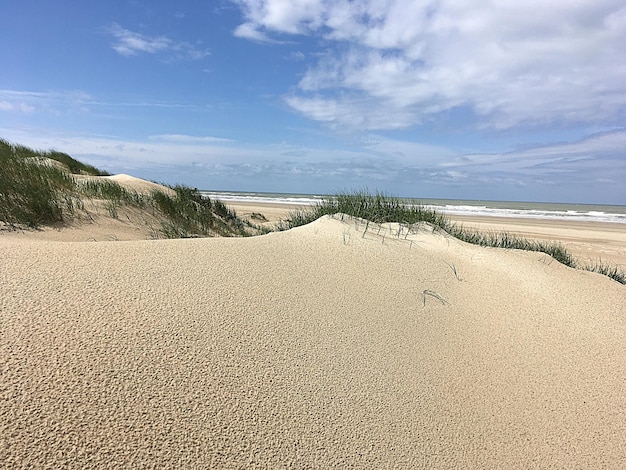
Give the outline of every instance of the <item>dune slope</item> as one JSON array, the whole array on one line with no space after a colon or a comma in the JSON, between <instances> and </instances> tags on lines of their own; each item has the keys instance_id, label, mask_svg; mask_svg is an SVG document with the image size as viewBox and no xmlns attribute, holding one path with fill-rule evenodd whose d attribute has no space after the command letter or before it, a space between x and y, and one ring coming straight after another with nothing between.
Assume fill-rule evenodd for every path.
<instances>
[{"instance_id":1,"label":"dune slope","mask_svg":"<svg viewBox=\"0 0 626 470\"><path fill-rule=\"evenodd\" d=\"M11 466L222 468L244 467L495 468L619 468L626 460L626 393L626 288L603 276L564 267L543 254L490 249L467 245L429 230L398 236L397 226L376 227L327 217L307 226L262 237L93 243L22 242L13 238L0 239L3 263L0 267L0 460Z\"/></svg>"}]
</instances>

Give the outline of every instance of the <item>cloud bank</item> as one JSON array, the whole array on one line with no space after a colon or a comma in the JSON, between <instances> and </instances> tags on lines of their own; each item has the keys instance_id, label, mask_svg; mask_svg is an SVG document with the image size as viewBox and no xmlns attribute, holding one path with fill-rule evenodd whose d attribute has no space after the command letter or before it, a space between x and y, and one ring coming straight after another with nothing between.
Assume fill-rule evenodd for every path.
<instances>
[{"instance_id":1,"label":"cloud bank","mask_svg":"<svg viewBox=\"0 0 626 470\"><path fill-rule=\"evenodd\" d=\"M278 144L252 145L217 136L170 134L153 135L146 138L129 140L103 136L99 137L37 133L17 133L8 129L0 129L0 134L12 141L43 149L58 149L94 165L118 173L130 173L158 181L189 184L205 189L276 191L276 185L280 184L281 191L320 193L367 186L400 195L416 196L422 194L440 197L472 199L502 199L503 189L523 200L558 200L560 194L570 194L573 187L578 200L589 202L623 201L626 195L621 179L626 172L623 150L626 146L626 131L600 133L575 142L540 146L512 152L457 155L446 148L370 135L370 139L349 150L332 149L282 143Z\"/></svg>"},{"instance_id":2,"label":"cloud bank","mask_svg":"<svg viewBox=\"0 0 626 470\"><path fill-rule=\"evenodd\" d=\"M519 2L510 0L464 2L441 0L418 2L414 0L293 0L235 0L244 13L244 21L235 31L239 36L260 41L310 37L318 40L322 51L319 60L308 69L286 101L295 110L310 118L334 126L372 130L405 128L446 118L455 113L470 113L474 118L476 128L499 130L516 127L537 128L548 125L571 126L607 125L623 122L626 96L626 7L622 1L610 0L579 2L564 0Z\"/></svg>"}]
</instances>

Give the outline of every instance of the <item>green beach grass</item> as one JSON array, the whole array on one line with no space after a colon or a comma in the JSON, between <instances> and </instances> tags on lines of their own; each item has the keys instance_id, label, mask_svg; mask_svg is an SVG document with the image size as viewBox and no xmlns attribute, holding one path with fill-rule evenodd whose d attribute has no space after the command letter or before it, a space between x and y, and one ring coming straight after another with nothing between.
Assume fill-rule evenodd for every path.
<instances>
[{"instance_id":1,"label":"green beach grass","mask_svg":"<svg viewBox=\"0 0 626 470\"><path fill-rule=\"evenodd\" d=\"M324 215L344 214L348 216L377 223L393 222L403 224L409 228L420 223L430 223L434 230L442 231L460 240L480 246L541 252L545 253L567 266L599 273L607 276L622 284L626 284L626 274L617 267L601 262L589 265L581 265L567 250L562 244L554 242L541 242L511 235L505 232L495 233L485 233L466 229L452 222L443 214L419 205L405 203L402 199L378 192L372 193L365 190L351 192L344 192L321 200L310 208L292 211L287 218L277 225L277 230L285 230L309 223Z\"/></svg>"},{"instance_id":2,"label":"green beach grass","mask_svg":"<svg viewBox=\"0 0 626 470\"><path fill-rule=\"evenodd\" d=\"M23 225L34 228L44 224L50 224L63 220L64 208L67 213L74 210L73 194L75 185L73 179L69 173L54 165L49 163L48 156L45 152L38 152L20 145L13 145L4 140L0 140L0 217L0 221L4 222L9 225Z\"/></svg>"},{"instance_id":3,"label":"green beach grass","mask_svg":"<svg viewBox=\"0 0 626 470\"><path fill-rule=\"evenodd\" d=\"M67 222L84 209L84 199L104 200L110 217L117 218L119 209L128 206L159 213L163 217L161 235L167 238L180 238L218 236L249 236L267 233L272 230L240 218L222 202L204 196L196 189L181 185L171 187L174 196L157 190L148 195L128 190L114 181L93 179L77 180L71 175L109 176L107 172L80 162L66 154L55 151L38 151L0 139L0 221L10 228L23 227L34 229L43 226ZM626 274L618 268L602 261L589 265L580 265L560 243L546 243L513 236L506 233L485 233L467 230L451 221L442 213L379 192L373 193L364 190L340 193L324 199L307 209L292 211L287 218L276 225L276 230L285 230L312 222L325 215L343 214L375 223L395 222L410 228L418 224L428 223L436 230L444 232L463 241L482 246L543 252L565 265L606 275L622 284L626 284Z\"/></svg>"},{"instance_id":4,"label":"green beach grass","mask_svg":"<svg viewBox=\"0 0 626 470\"><path fill-rule=\"evenodd\" d=\"M68 222L80 211L85 211L84 199L95 199L105 201L109 217L117 218L119 209L129 206L155 212L163 216L161 235L168 238L178 238L220 236L249 236L268 231L240 218L220 201L203 197L197 189L179 185L169 188L174 191L174 197L157 190L148 195L128 190L113 180L77 179L72 175L109 176L107 172L82 163L63 153L54 151L47 152L35 150L0 139L0 222L11 228L23 227L31 229Z\"/></svg>"}]
</instances>

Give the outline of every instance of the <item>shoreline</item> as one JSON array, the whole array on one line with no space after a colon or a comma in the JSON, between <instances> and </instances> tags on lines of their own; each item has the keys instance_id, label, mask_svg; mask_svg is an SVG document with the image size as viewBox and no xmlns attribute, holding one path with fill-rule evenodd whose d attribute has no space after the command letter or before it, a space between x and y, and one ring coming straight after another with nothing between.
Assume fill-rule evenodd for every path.
<instances>
[{"instance_id":1,"label":"shoreline","mask_svg":"<svg viewBox=\"0 0 626 470\"><path fill-rule=\"evenodd\" d=\"M588 221L544 219L538 218L523 218L476 215L448 215L450 220L461 225L466 229L498 233L503 231L516 236L543 241L561 242L581 264L600 262L608 262L622 269L626 269L626 227L619 223ZM304 205L264 202L235 202L227 201L226 205L234 209L240 216L248 217L253 213L263 214L267 219L266 224L272 224L287 216L291 210L306 209L311 206Z\"/></svg>"}]
</instances>

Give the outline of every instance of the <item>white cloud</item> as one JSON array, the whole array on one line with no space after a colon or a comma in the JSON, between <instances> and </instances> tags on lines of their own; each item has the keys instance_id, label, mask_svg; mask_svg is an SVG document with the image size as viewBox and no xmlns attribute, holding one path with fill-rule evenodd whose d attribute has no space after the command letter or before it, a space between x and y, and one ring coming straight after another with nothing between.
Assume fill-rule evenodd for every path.
<instances>
[{"instance_id":1,"label":"white cloud","mask_svg":"<svg viewBox=\"0 0 626 470\"><path fill-rule=\"evenodd\" d=\"M297 61L301 61L305 59L306 57L304 53L300 51L295 51L290 54L288 58L291 60Z\"/></svg>"},{"instance_id":2,"label":"white cloud","mask_svg":"<svg viewBox=\"0 0 626 470\"><path fill-rule=\"evenodd\" d=\"M36 111L57 114L72 109L77 109L88 99L88 95L80 92L37 92L0 89L0 110L5 111L11 111L26 114L30 114Z\"/></svg>"},{"instance_id":3,"label":"white cloud","mask_svg":"<svg viewBox=\"0 0 626 470\"><path fill-rule=\"evenodd\" d=\"M248 23L244 23L236 28L234 31L234 35L241 38L261 42L274 42L262 32L256 29L252 24Z\"/></svg>"},{"instance_id":4,"label":"white cloud","mask_svg":"<svg viewBox=\"0 0 626 470\"><path fill-rule=\"evenodd\" d=\"M209 50L203 49L199 49L189 43L183 42L176 42L169 38L164 36L152 37L128 30L115 23L106 30L116 39L112 46L115 51L124 56L134 56L140 53L148 53L152 54L161 53L165 53L177 59L199 60L211 54Z\"/></svg>"},{"instance_id":5,"label":"white cloud","mask_svg":"<svg viewBox=\"0 0 626 470\"><path fill-rule=\"evenodd\" d=\"M626 106L626 9L621 1L574 2L567 0L517 2L512 0L464 2L441 0L419 3L413 0L371 0L351 1L299 0L237 0L245 15L243 27L252 40L257 33L267 40L273 34L310 36L331 45L329 51L309 69L287 101L295 109L313 119L345 126L364 125L371 130L406 127L461 108L474 114L477 127L504 129L520 125L536 127L554 124L573 125L610 122L618 123L623 119ZM388 115L388 119L380 118L381 111Z\"/></svg>"},{"instance_id":6,"label":"white cloud","mask_svg":"<svg viewBox=\"0 0 626 470\"><path fill-rule=\"evenodd\" d=\"M81 90L67 91L34 92L32 91L0 89L0 111L18 111L24 113L30 113L36 111L56 115L64 115L76 112L83 113L88 112L97 107L102 108L117 108L121 107L136 108L175 109L203 109L202 105L195 103L182 103L139 99L135 101L118 100L113 96L107 100L100 97L94 97Z\"/></svg>"},{"instance_id":7,"label":"white cloud","mask_svg":"<svg viewBox=\"0 0 626 470\"><path fill-rule=\"evenodd\" d=\"M626 146L626 131L619 130L599 134L571 143L537 146L529 149L504 153L467 155L442 163L441 166L450 170L468 172L475 175L505 174L519 178L536 179L553 183L557 181L566 182L571 185L587 183L593 180L623 178L626 173L626 162L623 158L623 150Z\"/></svg>"},{"instance_id":8,"label":"white cloud","mask_svg":"<svg viewBox=\"0 0 626 470\"><path fill-rule=\"evenodd\" d=\"M186 143L229 143L234 141L230 139L210 136L195 136L180 134L163 134L159 135L148 136L150 140L156 140L169 142Z\"/></svg>"},{"instance_id":9,"label":"white cloud","mask_svg":"<svg viewBox=\"0 0 626 470\"><path fill-rule=\"evenodd\" d=\"M323 1L317 0L235 0L243 9L248 20L249 29L259 29L264 28L272 31L293 34L302 34L311 29L315 29L322 25L321 18L324 14L327 7Z\"/></svg>"},{"instance_id":10,"label":"white cloud","mask_svg":"<svg viewBox=\"0 0 626 470\"><path fill-rule=\"evenodd\" d=\"M406 127L414 123L414 115L406 110L394 108L385 103L376 103L371 100L363 99L359 97L349 98L345 96L338 98L313 97L309 98L296 95L291 95L286 98L288 105L305 115L315 120L324 122L337 130L342 130L347 127L351 129L394 129Z\"/></svg>"},{"instance_id":11,"label":"white cloud","mask_svg":"<svg viewBox=\"0 0 626 470\"><path fill-rule=\"evenodd\" d=\"M290 41L278 40L273 38L256 28L253 24L249 23L245 23L238 26L233 32L234 36L244 39L247 39L256 42L267 44L279 45L284 44L288 44Z\"/></svg>"},{"instance_id":12,"label":"white cloud","mask_svg":"<svg viewBox=\"0 0 626 470\"><path fill-rule=\"evenodd\" d=\"M14 90L0 89L0 110L5 111L11 111L25 114L29 114L36 111L40 113L50 113L56 115L75 110L84 111L84 106L92 101L90 97L87 93L79 91L51 92L38 92L19 90Z\"/></svg>"},{"instance_id":13,"label":"white cloud","mask_svg":"<svg viewBox=\"0 0 626 470\"><path fill-rule=\"evenodd\" d=\"M109 33L115 37L117 41L113 45L114 50L122 55L129 56L136 55L140 52L153 53L167 49L172 46L172 41L166 37L161 37L151 38L138 33L133 32L123 28L117 24L113 24L109 29Z\"/></svg>"},{"instance_id":14,"label":"white cloud","mask_svg":"<svg viewBox=\"0 0 626 470\"><path fill-rule=\"evenodd\" d=\"M35 107L30 105L26 103L20 103L19 109L24 113L30 113L34 111L35 109Z\"/></svg>"}]
</instances>

